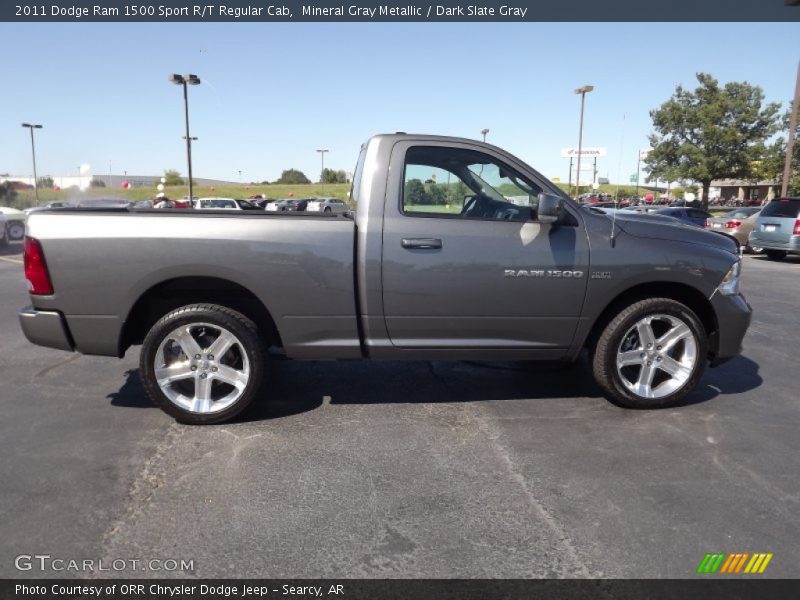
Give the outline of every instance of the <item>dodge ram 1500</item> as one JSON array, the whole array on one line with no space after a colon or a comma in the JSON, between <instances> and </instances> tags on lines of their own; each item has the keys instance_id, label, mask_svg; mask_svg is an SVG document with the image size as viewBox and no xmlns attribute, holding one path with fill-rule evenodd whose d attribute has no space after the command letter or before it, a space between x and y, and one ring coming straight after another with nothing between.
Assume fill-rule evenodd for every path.
<instances>
[{"instance_id":1,"label":"dodge ram 1500","mask_svg":"<svg viewBox=\"0 0 800 600\"><path fill-rule=\"evenodd\" d=\"M386 359L575 360L585 348L596 380L609 400L628 407L656 407L680 402L696 386L708 362L714 365L739 354L752 310L739 291L740 257L735 240L718 234L633 214L608 215L572 201L553 183L515 157L494 146L472 140L422 135L391 134L375 136L362 146L352 184L352 213L119 209L65 209L35 212L29 217L24 257L32 305L19 313L23 331L31 342L64 350L121 357L130 346L141 344L140 371L145 389L154 402L181 422L200 424L224 422L241 412L260 394L269 358L277 352L291 359Z\"/></svg>"}]
</instances>

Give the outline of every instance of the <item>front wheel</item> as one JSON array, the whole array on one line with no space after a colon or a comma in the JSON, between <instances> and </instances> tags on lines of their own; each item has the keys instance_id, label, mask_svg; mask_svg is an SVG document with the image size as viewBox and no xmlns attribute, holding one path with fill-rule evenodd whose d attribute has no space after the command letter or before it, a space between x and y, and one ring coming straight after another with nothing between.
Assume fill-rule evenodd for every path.
<instances>
[{"instance_id":1,"label":"front wheel","mask_svg":"<svg viewBox=\"0 0 800 600\"><path fill-rule=\"evenodd\" d=\"M787 252L778 250L766 250L766 255L769 260L782 260L787 256Z\"/></svg>"},{"instance_id":2,"label":"front wheel","mask_svg":"<svg viewBox=\"0 0 800 600\"><path fill-rule=\"evenodd\" d=\"M592 361L593 372L597 382L612 402L630 408L657 408L676 404L683 400L696 386L704 371L707 353L707 337L704 328L693 311L684 304L668 298L656 298L637 302L627 307L605 327L598 340Z\"/></svg>"},{"instance_id":3,"label":"front wheel","mask_svg":"<svg viewBox=\"0 0 800 600\"><path fill-rule=\"evenodd\" d=\"M166 315L155 324L145 338L140 357L140 370L146 392L157 405L180 422L190 424L214 424L230 420L248 407L256 397L263 377L266 358L255 323L240 313L220 305L208 304L195 304L179 308Z\"/></svg>"}]
</instances>

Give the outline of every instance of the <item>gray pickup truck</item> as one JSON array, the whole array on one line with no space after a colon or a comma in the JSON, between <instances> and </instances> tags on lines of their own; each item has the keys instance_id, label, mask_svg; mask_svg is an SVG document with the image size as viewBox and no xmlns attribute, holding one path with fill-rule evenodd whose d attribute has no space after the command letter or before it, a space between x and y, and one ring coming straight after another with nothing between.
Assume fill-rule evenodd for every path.
<instances>
[{"instance_id":1,"label":"gray pickup truck","mask_svg":"<svg viewBox=\"0 0 800 600\"><path fill-rule=\"evenodd\" d=\"M22 329L30 342L65 350L121 357L131 345L141 344L140 369L145 389L154 402L179 421L194 424L220 423L240 413L261 393L270 357L279 354L292 359L385 359L576 360L585 348L597 383L612 402L629 407L656 407L679 402L696 386L709 360L713 366L739 354L752 310L739 291L740 258L736 242L725 236L636 214L609 215L575 203L539 173L502 149L472 140L402 133L372 137L361 149L351 191L353 214L114 209L62 209L31 214L24 251L32 305L19 312Z\"/></svg>"}]
</instances>

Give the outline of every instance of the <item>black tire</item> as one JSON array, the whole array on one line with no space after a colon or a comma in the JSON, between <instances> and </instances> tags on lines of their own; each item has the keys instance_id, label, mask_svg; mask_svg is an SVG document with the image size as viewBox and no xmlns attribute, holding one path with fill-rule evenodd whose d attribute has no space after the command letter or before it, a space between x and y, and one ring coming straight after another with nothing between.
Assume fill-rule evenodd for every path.
<instances>
[{"instance_id":1,"label":"black tire","mask_svg":"<svg viewBox=\"0 0 800 600\"><path fill-rule=\"evenodd\" d=\"M769 260L783 260L787 256L787 252L778 250L766 250L766 255Z\"/></svg>"},{"instance_id":2,"label":"black tire","mask_svg":"<svg viewBox=\"0 0 800 600\"><path fill-rule=\"evenodd\" d=\"M325 213L331 213L332 211L333 210L329 207L326 207L324 210Z\"/></svg>"},{"instance_id":3,"label":"black tire","mask_svg":"<svg viewBox=\"0 0 800 600\"><path fill-rule=\"evenodd\" d=\"M250 405L258 394L267 369L267 356L256 325L248 318L239 312L220 305L210 304L192 304L175 309L156 322L145 337L140 356L140 370L144 387L148 395L154 403L181 423L196 425L218 424L227 421L238 415ZM179 406L168 398L159 385L155 375L155 365L156 355L162 342L179 326L198 323L208 324L224 328L238 339L241 349L246 353L250 371L248 380L241 394L235 402L223 410L211 413L196 413Z\"/></svg>"},{"instance_id":4,"label":"black tire","mask_svg":"<svg viewBox=\"0 0 800 600\"><path fill-rule=\"evenodd\" d=\"M592 368L595 379L607 398L612 402L623 407L639 409L648 408L659 408L678 404L694 389L704 372L707 360L708 347L705 329L694 312L684 304L668 298L655 298L636 302L623 310L606 325L599 337L592 356ZM688 326L694 336L696 345L696 358L692 371L684 384L674 392L659 398L648 398L635 394L625 386L617 368L618 351L622 345L623 338L638 321L650 315L668 315L678 319Z\"/></svg>"}]
</instances>

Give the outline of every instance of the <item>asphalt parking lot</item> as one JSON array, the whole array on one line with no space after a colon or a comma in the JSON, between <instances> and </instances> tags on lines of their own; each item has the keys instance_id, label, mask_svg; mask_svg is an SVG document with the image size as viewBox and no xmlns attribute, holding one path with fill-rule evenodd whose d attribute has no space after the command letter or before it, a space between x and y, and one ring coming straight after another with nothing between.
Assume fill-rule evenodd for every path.
<instances>
[{"instance_id":1,"label":"asphalt parking lot","mask_svg":"<svg viewBox=\"0 0 800 600\"><path fill-rule=\"evenodd\" d=\"M84 573L15 570L14 558L21 554L45 554L64 559L193 559L194 572L123 571L129 576L388 577L692 577L706 551L775 553L764 577L797 577L800 560L800 398L795 357L798 332L797 299L800 294L800 258L773 263L746 256L742 288L756 311L743 356L707 373L687 406L657 411L632 411L615 407L600 397L584 364L566 369L520 364L315 362L274 364L272 395L240 422L201 429L178 425L145 399L137 371L138 347L121 360L64 353L29 345L19 330L15 312L28 301L17 246L0 254L0 518L0 577L88 575Z\"/></svg>"}]
</instances>

